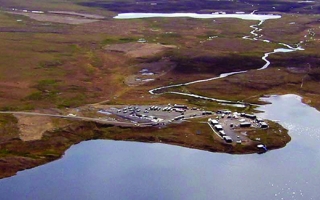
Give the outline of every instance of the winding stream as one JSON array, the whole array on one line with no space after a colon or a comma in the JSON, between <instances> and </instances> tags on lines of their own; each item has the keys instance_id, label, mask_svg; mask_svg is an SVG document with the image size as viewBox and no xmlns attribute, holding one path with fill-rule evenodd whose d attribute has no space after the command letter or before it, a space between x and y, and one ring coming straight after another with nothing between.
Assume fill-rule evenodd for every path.
<instances>
[{"instance_id":1,"label":"winding stream","mask_svg":"<svg viewBox=\"0 0 320 200\"><path fill-rule=\"evenodd\" d=\"M269 40L260 39L264 36L258 33L262 31L261 27L263 23L267 20L274 19L278 19L282 17L279 15L263 15L255 14L256 10L249 14L207 14L185 13L128 13L120 14L113 18L120 19L133 19L142 18L165 17L186 17L207 19L210 18L235 18L247 20L259 20L258 24L249 26L254 30L250 31L251 36L244 36L243 39L273 43ZM197 98L207 100L213 101L227 105L230 105L240 107L244 107L247 105L255 105L249 103L236 101L232 101L214 98L188 93L170 91L166 92L161 92L161 90L178 87L184 86L211 81L228 77L233 75L240 74L248 72L247 70L245 71L240 71L225 73L223 73L216 77L206 79L202 79L185 83L176 84L154 88L149 91L150 94L161 94L168 93ZM261 59L266 62L263 66L255 70L263 70L269 67L271 63L268 58L271 54L282 53L287 53L304 50L300 45L304 42L300 42L294 47L287 44L281 43L277 43L285 48L276 48L272 52L268 52L263 55Z\"/></svg>"},{"instance_id":2,"label":"winding stream","mask_svg":"<svg viewBox=\"0 0 320 200\"><path fill-rule=\"evenodd\" d=\"M300 200L311 199L315 200L320 199L318 188L320 184L320 150L319 146L320 138L320 130L319 126L320 114L317 110L302 103L300 97L295 95L282 95L261 99L272 103L258 107L263 113L258 114L260 117L278 121L283 126L288 129L292 140L285 148L263 154L239 155L232 155L195 150L171 145L102 140L88 141L72 146L61 159L42 166L20 172L15 176L0 180L0 195L2 200L10 200L17 199L21 200L38 199L44 200L63 199L168 199L192 199L257 200L276 200L291 199ZM281 52L286 53L303 49L299 46L293 47L286 44L282 44L285 48L280 48L265 54L262 59L266 61L265 65L257 70L263 70L271 64L267 59L270 54ZM218 77L184 83L186 85L209 81L247 72L243 71L222 74ZM157 90L173 87L183 86L179 84L150 90L150 94L157 94ZM192 94L181 93L181 95L190 95L199 96Z\"/></svg>"}]
</instances>

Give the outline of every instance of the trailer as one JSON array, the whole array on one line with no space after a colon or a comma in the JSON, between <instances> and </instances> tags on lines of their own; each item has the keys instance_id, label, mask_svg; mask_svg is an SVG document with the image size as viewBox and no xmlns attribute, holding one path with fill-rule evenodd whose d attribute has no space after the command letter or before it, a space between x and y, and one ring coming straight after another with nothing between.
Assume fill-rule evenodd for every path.
<instances>
[{"instance_id":1,"label":"trailer","mask_svg":"<svg viewBox=\"0 0 320 200\"><path fill-rule=\"evenodd\" d=\"M219 135L222 137L226 136L226 134L222 129L220 132L219 130Z\"/></svg>"},{"instance_id":2,"label":"trailer","mask_svg":"<svg viewBox=\"0 0 320 200\"><path fill-rule=\"evenodd\" d=\"M231 137L229 136L223 136L223 139L228 143L232 143L233 141Z\"/></svg>"},{"instance_id":3,"label":"trailer","mask_svg":"<svg viewBox=\"0 0 320 200\"><path fill-rule=\"evenodd\" d=\"M185 105L174 104L173 108L186 109L187 109L189 108Z\"/></svg>"},{"instance_id":4,"label":"trailer","mask_svg":"<svg viewBox=\"0 0 320 200\"><path fill-rule=\"evenodd\" d=\"M240 116L248 118L254 120L257 118L255 115L245 113L241 113L241 115Z\"/></svg>"},{"instance_id":5,"label":"trailer","mask_svg":"<svg viewBox=\"0 0 320 200\"><path fill-rule=\"evenodd\" d=\"M249 122L242 122L241 124L240 122L240 127L244 128L245 127L251 127L251 123Z\"/></svg>"},{"instance_id":6,"label":"trailer","mask_svg":"<svg viewBox=\"0 0 320 200\"><path fill-rule=\"evenodd\" d=\"M223 130L223 129L222 125L218 124L214 126L215 130L219 131Z\"/></svg>"},{"instance_id":7,"label":"trailer","mask_svg":"<svg viewBox=\"0 0 320 200\"><path fill-rule=\"evenodd\" d=\"M210 124L214 126L214 125L218 125L219 123L217 120L211 119L209 121Z\"/></svg>"},{"instance_id":8,"label":"trailer","mask_svg":"<svg viewBox=\"0 0 320 200\"><path fill-rule=\"evenodd\" d=\"M267 123L265 122L261 122L259 124L261 129L262 128L268 128L269 127Z\"/></svg>"}]
</instances>

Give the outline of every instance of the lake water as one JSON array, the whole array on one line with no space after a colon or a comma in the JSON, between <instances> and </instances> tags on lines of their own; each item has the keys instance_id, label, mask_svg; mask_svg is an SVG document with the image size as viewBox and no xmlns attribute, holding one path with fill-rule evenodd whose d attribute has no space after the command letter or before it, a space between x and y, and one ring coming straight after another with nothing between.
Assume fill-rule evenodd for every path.
<instances>
[{"instance_id":1,"label":"lake water","mask_svg":"<svg viewBox=\"0 0 320 200\"><path fill-rule=\"evenodd\" d=\"M219 200L238 199L248 200L293 199L320 199L318 189L320 185L320 112L302 103L300 97L293 95L267 97L272 104L261 106L259 110L266 110L260 116L268 119L279 120L282 125L289 129L289 133L292 137L292 141L284 148L268 152L264 154L238 155L232 155L209 152L162 144L151 144L131 142L100 140L83 142L77 145L72 146L60 160L29 170L19 172L16 176L0 180L0 195L1 199L96 199L215 199Z\"/></svg>"},{"instance_id":2,"label":"lake water","mask_svg":"<svg viewBox=\"0 0 320 200\"><path fill-rule=\"evenodd\" d=\"M279 15L274 15L270 14L268 15L256 14L250 13L252 14L219 14L215 13L211 14L207 14L187 13L121 13L114 17L116 19L131 19L146 18L150 18L161 17L168 18L187 17L199 19L205 19L226 18L234 18L246 20L255 20L264 21L270 19L278 19L282 17Z\"/></svg>"}]
</instances>

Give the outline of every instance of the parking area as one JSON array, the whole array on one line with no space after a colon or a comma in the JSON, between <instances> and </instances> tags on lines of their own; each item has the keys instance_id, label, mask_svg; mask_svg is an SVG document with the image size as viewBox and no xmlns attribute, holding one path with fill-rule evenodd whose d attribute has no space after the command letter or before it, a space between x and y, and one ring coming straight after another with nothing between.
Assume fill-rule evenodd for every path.
<instances>
[{"instance_id":1,"label":"parking area","mask_svg":"<svg viewBox=\"0 0 320 200\"><path fill-rule=\"evenodd\" d=\"M134 126L165 126L171 123L180 123L186 120L196 118L208 118L208 124L215 135L223 142L231 144L242 144L246 145L251 143L253 141L248 137L248 133L257 129L268 129L268 124L263 120L258 118L254 115L245 113L232 112L228 110L221 110L214 112L210 111L206 111L200 108L194 107L191 108L184 105L170 104L164 105L128 105L99 107L98 112L101 114L105 114L113 117L115 121L125 122ZM254 141L259 141L260 138L255 138Z\"/></svg>"},{"instance_id":2,"label":"parking area","mask_svg":"<svg viewBox=\"0 0 320 200\"><path fill-rule=\"evenodd\" d=\"M168 104L166 105L138 105L118 106L112 107L105 109L100 109L99 111L100 113L111 114L117 116L121 120L131 121L133 123L149 123L152 125L165 125L171 123L179 122L183 120L201 117L208 116L214 113L209 111L204 111L196 107L190 108L184 105L180 105L174 104L175 105Z\"/></svg>"},{"instance_id":3,"label":"parking area","mask_svg":"<svg viewBox=\"0 0 320 200\"><path fill-rule=\"evenodd\" d=\"M221 111L217 111L215 118L209 118L208 123L214 132L216 134L227 143L237 143L239 144L251 142L251 141L247 136L247 132L256 129L268 129L268 124L261 119L256 117L257 116L249 114L243 113L239 113L233 112L226 110Z\"/></svg>"}]
</instances>

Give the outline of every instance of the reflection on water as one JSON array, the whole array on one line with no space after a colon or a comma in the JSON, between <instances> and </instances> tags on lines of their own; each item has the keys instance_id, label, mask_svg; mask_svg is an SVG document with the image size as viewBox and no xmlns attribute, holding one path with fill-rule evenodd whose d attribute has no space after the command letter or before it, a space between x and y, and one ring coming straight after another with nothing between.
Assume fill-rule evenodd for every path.
<instances>
[{"instance_id":1,"label":"reflection on water","mask_svg":"<svg viewBox=\"0 0 320 200\"><path fill-rule=\"evenodd\" d=\"M62 159L34 169L24 171L13 177L0 180L0 193L1 199L253 199L320 199L320 195L317 190L320 184L320 159L319 142L320 128L317 124L320 120L320 113L314 109L300 102L300 97L292 95L273 96L268 99L272 104L261 106L260 110L265 110L261 117L277 120L287 128L293 140L283 149L271 151L265 154L241 155L232 155L208 152L161 144L150 144L131 142L121 142L100 140L84 142L70 148Z\"/></svg>"},{"instance_id":2,"label":"reflection on water","mask_svg":"<svg viewBox=\"0 0 320 200\"><path fill-rule=\"evenodd\" d=\"M255 20L264 21L270 19L278 19L282 17L280 15L276 15L268 14L270 15L254 14L255 13L247 14L221 14L217 13L207 14L187 13L121 13L114 17L116 19L131 19L148 18L152 18L163 17L167 18L174 17L172 18L182 17L186 17L202 19L224 18L236 18L246 20Z\"/></svg>"}]
</instances>

